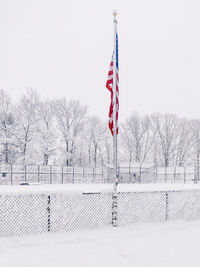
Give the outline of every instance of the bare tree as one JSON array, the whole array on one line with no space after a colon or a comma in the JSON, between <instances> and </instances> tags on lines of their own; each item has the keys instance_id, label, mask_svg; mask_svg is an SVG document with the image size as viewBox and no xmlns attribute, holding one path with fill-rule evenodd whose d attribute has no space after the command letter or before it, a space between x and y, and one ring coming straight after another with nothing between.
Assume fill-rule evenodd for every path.
<instances>
[{"instance_id":1,"label":"bare tree","mask_svg":"<svg viewBox=\"0 0 200 267\"><path fill-rule=\"evenodd\" d=\"M78 138L80 134L83 129L86 118L87 107L86 106L82 106L79 101L76 101L72 100L68 103L65 98L55 101L54 106L55 114L57 119L58 127L63 139L65 147L65 162L67 166L69 166L73 164L74 160L74 154L77 148L78 143L77 142Z\"/></svg>"},{"instance_id":2,"label":"bare tree","mask_svg":"<svg viewBox=\"0 0 200 267\"><path fill-rule=\"evenodd\" d=\"M191 125L193 140L193 149L195 157L196 173L196 182L200 177L200 120L198 119L196 119L191 121Z\"/></svg>"},{"instance_id":3,"label":"bare tree","mask_svg":"<svg viewBox=\"0 0 200 267\"><path fill-rule=\"evenodd\" d=\"M133 161L134 149L134 142L132 134L130 129L130 125L122 124L120 130L120 141L121 147L126 148L122 150L125 150L125 153L129 152L128 153L129 162L131 162Z\"/></svg>"},{"instance_id":4,"label":"bare tree","mask_svg":"<svg viewBox=\"0 0 200 267\"><path fill-rule=\"evenodd\" d=\"M113 146L112 145L113 141L109 131L107 125L95 116L87 118L87 107L81 105L79 101L71 101L67 102L65 98L51 102L50 101L40 102L36 91L30 88L22 97L17 105L12 105L10 98L3 90L0 90L0 162L5 164L20 163L24 164L31 163L47 165L51 162L62 163L64 161L67 166L74 164L84 165L89 164L110 163L112 159ZM173 164L175 166L183 166L187 163L195 163L198 177L200 176L200 120L188 120L184 118L179 119L176 115L170 114L161 114L157 113L150 116L142 116L135 112L121 125L119 135L119 158L128 159L130 162L135 161L141 164L146 160L151 159L156 165L160 164L166 167Z\"/></svg>"},{"instance_id":5,"label":"bare tree","mask_svg":"<svg viewBox=\"0 0 200 267\"><path fill-rule=\"evenodd\" d=\"M104 136L106 131L106 127L103 123L98 117L94 116L90 118L89 117L88 126L87 124L88 129L87 130L88 136L87 136L89 148L88 146L89 158L90 162L91 161L91 157L92 155L94 165L96 168L98 157L98 151L102 164L104 161L104 155L103 151L105 146L104 141Z\"/></svg>"},{"instance_id":6,"label":"bare tree","mask_svg":"<svg viewBox=\"0 0 200 267\"><path fill-rule=\"evenodd\" d=\"M39 100L39 98L36 91L31 88L27 90L26 94L22 97L20 102L17 106L16 111L17 121L16 136L21 156L18 162L19 163L26 164L33 161L35 162L33 157L34 151L33 147L28 147L34 139L36 135L37 131L37 123L36 108L38 104ZM29 156L28 157L27 152L29 152Z\"/></svg>"},{"instance_id":7,"label":"bare tree","mask_svg":"<svg viewBox=\"0 0 200 267\"><path fill-rule=\"evenodd\" d=\"M191 129L192 126L191 121L188 120L184 118L182 120L181 118L177 124L179 125L178 134L177 147L175 157L175 166L178 166L183 167L187 161L188 158L190 154L192 143L193 145L193 137Z\"/></svg>"},{"instance_id":8,"label":"bare tree","mask_svg":"<svg viewBox=\"0 0 200 267\"><path fill-rule=\"evenodd\" d=\"M87 153L87 160L89 167L92 163L92 141L88 132L89 132L89 130L88 126L86 126L84 139L86 144L87 150L86 155Z\"/></svg>"},{"instance_id":9,"label":"bare tree","mask_svg":"<svg viewBox=\"0 0 200 267\"><path fill-rule=\"evenodd\" d=\"M106 124L106 129L104 137L105 141L105 152L107 160L107 163L110 164L113 159L112 158L113 148L112 143L113 145L113 139L111 137L110 131L108 129Z\"/></svg>"},{"instance_id":10,"label":"bare tree","mask_svg":"<svg viewBox=\"0 0 200 267\"><path fill-rule=\"evenodd\" d=\"M1 89L0 92L0 129L1 145L3 146L2 153L2 160L5 164L12 163L13 163L14 159L15 149L15 143L14 134L15 122L14 115L12 111L12 107L10 99L3 89Z\"/></svg>"},{"instance_id":11,"label":"bare tree","mask_svg":"<svg viewBox=\"0 0 200 267\"><path fill-rule=\"evenodd\" d=\"M159 147L158 148L163 161L165 167L168 167L173 158L174 155L177 147L177 141L179 132L178 117L172 114L166 114L162 115L162 114L157 113L152 115L152 120L154 123L155 127L157 131L157 137L156 141Z\"/></svg>"},{"instance_id":12,"label":"bare tree","mask_svg":"<svg viewBox=\"0 0 200 267\"><path fill-rule=\"evenodd\" d=\"M49 163L50 156L54 154L57 147L56 137L57 131L55 124L54 115L53 101L46 101L44 102L39 102L37 106L37 117L39 121L37 126L38 132L38 139L39 147L42 153L43 157L43 165L48 165Z\"/></svg>"},{"instance_id":13,"label":"bare tree","mask_svg":"<svg viewBox=\"0 0 200 267\"><path fill-rule=\"evenodd\" d=\"M122 130L122 134L124 142L128 150L129 156L129 161L135 160L137 162L141 164L145 161L147 157L152 146L155 134L151 126L151 121L149 117L147 116L142 117L137 113L136 112L131 115L129 119L127 119L125 125L123 125Z\"/></svg>"}]
</instances>

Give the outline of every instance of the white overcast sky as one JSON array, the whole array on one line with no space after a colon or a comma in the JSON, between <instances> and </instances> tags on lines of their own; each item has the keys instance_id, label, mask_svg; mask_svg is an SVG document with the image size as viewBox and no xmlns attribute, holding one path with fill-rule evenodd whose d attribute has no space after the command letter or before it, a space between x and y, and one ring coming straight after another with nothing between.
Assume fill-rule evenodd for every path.
<instances>
[{"instance_id":1,"label":"white overcast sky","mask_svg":"<svg viewBox=\"0 0 200 267\"><path fill-rule=\"evenodd\" d=\"M195 0L122 0L117 1L104 0L0 0L0 87L6 90L14 100L18 100L21 94L29 87L37 89L42 99L52 99L64 96L68 99L79 99L81 103L89 106L90 113L99 116L103 119L107 119L110 100L109 93L105 86L108 70L113 48L113 22L112 11L117 8L118 13L120 100L120 110L119 117L121 122L135 110L143 114L150 114L154 112L164 112L175 113L180 116L193 117L200 117L200 0Z\"/></svg>"}]
</instances>

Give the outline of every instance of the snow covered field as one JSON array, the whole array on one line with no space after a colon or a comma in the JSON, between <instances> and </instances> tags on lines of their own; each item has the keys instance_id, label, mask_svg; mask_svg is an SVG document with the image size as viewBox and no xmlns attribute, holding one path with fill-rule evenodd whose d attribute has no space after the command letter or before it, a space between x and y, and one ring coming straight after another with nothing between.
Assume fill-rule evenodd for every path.
<instances>
[{"instance_id":1,"label":"snow covered field","mask_svg":"<svg viewBox=\"0 0 200 267\"><path fill-rule=\"evenodd\" d=\"M47 193L47 192L51 193L68 192L66 193L74 192L78 193L95 192L112 192L113 188L113 184L32 184L23 186L17 185L0 185L0 194L10 194L19 193L21 194L26 193ZM169 191L200 190L200 184L173 184L175 183L169 184L156 184L118 184L118 192L139 192L162 191Z\"/></svg>"},{"instance_id":2,"label":"snow covered field","mask_svg":"<svg viewBox=\"0 0 200 267\"><path fill-rule=\"evenodd\" d=\"M200 227L200 220L189 222L177 222L136 224L128 227L114 228L111 227L98 230L62 233L56 234L52 233L30 236L7 238L0 239L0 266L5 267L108 267L106 266L124 267L199 267L200 262L199 253Z\"/></svg>"},{"instance_id":3,"label":"snow covered field","mask_svg":"<svg viewBox=\"0 0 200 267\"><path fill-rule=\"evenodd\" d=\"M52 232L33 235L27 235L15 237L4 237L0 238L0 267L86 267L105 267L109 266L132 267L200 267L200 259L198 255L200 235L200 219L189 221L175 220L164 222L136 222L129 226L114 228L111 226L94 230L57 233ZM0 196L11 194L16 195L45 193L74 192L81 194L85 192L111 192L113 188L112 184L72 185L35 185L26 186L0 186ZM200 185L188 184L130 184L121 184L118 189L119 192L136 192L169 191L200 190ZM191 201L190 192L186 194L186 200ZM195 205L199 206L198 200ZM188 219L193 218L189 215ZM189 205L189 211L192 210Z\"/></svg>"},{"instance_id":4,"label":"snow covered field","mask_svg":"<svg viewBox=\"0 0 200 267\"><path fill-rule=\"evenodd\" d=\"M27 186L0 186L0 237L19 236L27 234L35 234L49 232L63 232L85 230L90 230L105 227L110 225L112 220L112 185L105 184L61 185L37 185ZM200 186L192 184L188 185L172 184L139 184L141 185L120 184L118 190L120 193L118 197L118 225L123 226L132 225L136 223L151 222L155 223L174 220L191 220L200 219Z\"/></svg>"}]
</instances>

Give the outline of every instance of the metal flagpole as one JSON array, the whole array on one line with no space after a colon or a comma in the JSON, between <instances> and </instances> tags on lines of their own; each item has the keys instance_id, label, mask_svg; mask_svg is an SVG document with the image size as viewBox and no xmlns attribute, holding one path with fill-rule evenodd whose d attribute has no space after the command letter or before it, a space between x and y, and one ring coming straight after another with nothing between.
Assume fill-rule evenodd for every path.
<instances>
[{"instance_id":1,"label":"metal flagpole","mask_svg":"<svg viewBox=\"0 0 200 267\"><path fill-rule=\"evenodd\" d=\"M114 125L113 138L113 157L114 177L114 187L112 199L112 224L115 228L117 225L117 218L118 202L117 195L118 197L117 190L118 181L117 162L117 120L116 116L117 106L116 100L117 94L117 87L116 89L117 83L116 63L116 44L117 26L117 22L116 15L117 17L117 13L114 9L113 13L114 21L113 19L114 25L114 46L113 65L113 106L114 104L113 113L113 121Z\"/></svg>"}]
</instances>

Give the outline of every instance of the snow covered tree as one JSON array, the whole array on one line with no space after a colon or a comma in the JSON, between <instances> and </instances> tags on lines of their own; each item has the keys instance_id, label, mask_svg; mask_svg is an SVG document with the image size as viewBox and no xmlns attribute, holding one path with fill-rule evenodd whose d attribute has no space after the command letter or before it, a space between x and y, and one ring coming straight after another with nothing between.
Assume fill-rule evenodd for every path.
<instances>
[{"instance_id":1,"label":"snow covered tree","mask_svg":"<svg viewBox=\"0 0 200 267\"><path fill-rule=\"evenodd\" d=\"M147 159L149 152L152 146L155 134L153 130L152 132L151 122L150 118L147 116L141 116L137 113L135 111L126 121L126 122L122 127L122 138L124 141L127 151L128 149L129 158L129 162L133 161L137 162L141 164Z\"/></svg>"},{"instance_id":2,"label":"snow covered tree","mask_svg":"<svg viewBox=\"0 0 200 267\"><path fill-rule=\"evenodd\" d=\"M133 159L134 155L134 143L131 131L129 125L123 124L122 123L120 130L120 146L123 147L123 150L122 150L124 154L128 154L128 158L129 162L131 162L135 159Z\"/></svg>"},{"instance_id":3,"label":"snow covered tree","mask_svg":"<svg viewBox=\"0 0 200 267\"><path fill-rule=\"evenodd\" d=\"M191 129L192 126L191 121L188 120L184 118L179 120L177 124L179 125L178 133L177 146L176 152L174 156L175 159L173 160L175 161L174 165L177 166L183 167L187 161L190 156L191 149L193 142L193 137Z\"/></svg>"},{"instance_id":4,"label":"snow covered tree","mask_svg":"<svg viewBox=\"0 0 200 267\"><path fill-rule=\"evenodd\" d=\"M18 164L22 164L35 163L37 162L36 158L34 157L35 153L35 148L33 144L34 139L36 138L37 128L38 119L36 115L37 106L39 102L39 98L36 91L31 88L27 90L26 94L22 97L20 102L17 106L16 111L17 124L16 131L17 144L19 148L20 156L18 160Z\"/></svg>"},{"instance_id":5,"label":"snow covered tree","mask_svg":"<svg viewBox=\"0 0 200 267\"><path fill-rule=\"evenodd\" d=\"M105 137L106 127L102 120L96 116L91 116L88 121L86 135L87 133L88 152L89 164L91 164L92 163L96 168L98 160L98 155L100 158L102 164L104 161L104 151L106 147L104 142L106 141L104 137Z\"/></svg>"},{"instance_id":6,"label":"snow covered tree","mask_svg":"<svg viewBox=\"0 0 200 267\"><path fill-rule=\"evenodd\" d=\"M161 158L163 163L165 167L168 167L173 160L176 151L178 140L179 129L178 120L177 116L172 114L166 114L162 115L162 114L157 113L152 115L152 120L154 124L155 128L157 132L157 137L156 141L158 145L157 148Z\"/></svg>"},{"instance_id":7,"label":"snow covered tree","mask_svg":"<svg viewBox=\"0 0 200 267\"><path fill-rule=\"evenodd\" d=\"M196 119L191 121L191 126L193 139L193 143L192 145L194 157L194 161L196 168L196 178L199 179L200 177L200 120L198 119Z\"/></svg>"},{"instance_id":8,"label":"snow covered tree","mask_svg":"<svg viewBox=\"0 0 200 267\"><path fill-rule=\"evenodd\" d=\"M105 147L105 152L107 164L111 164L109 163L113 162L113 140L111 136L110 129L109 131L108 127L106 123L106 130L104 135Z\"/></svg>"},{"instance_id":9,"label":"snow covered tree","mask_svg":"<svg viewBox=\"0 0 200 267\"><path fill-rule=\"evenodd\" d=\"M6 164L10 164L14 162L15 160L16 153L15 146L15 139L14 132L16 124L15 125L15 120L13 112L13 108L11 104L11 101L9 97L2 88L0 91L0 130L1 150L2 155L1 159L2 163Z\"/></svg>"},{"instance_id":10,"label":"snow covered tree","mask_svg":"<svg viewBox=\"0 0 200 267\"><path fill-rule=\"evenodd\" d=\"M62 99L55 101L54 104L55 115L57 120L58 126L58 128L61 134L62 140L64 143L64 150L62 150L62 154L66 155L65 156L65 163L68 167L69 166L73 165L75 160L74 156L77 149L79 137L84 127L86 120L87 107L86 106L82 106L79 101L76 101L72 100L68 102L67 103L66 98L62 98Z\"/></svg>"},{"instance_id":11,"label":"snow covered tree","mask_svg":"<svg viewBox=\"0 0 200 267\"><path fill-rule=\"evenodd\" d=\"M38 144L37 146L39 151L41 151L43 160L43 165L48 165L51 158L55 153L58 146L57 141L57 136L58 134L55 123L54 109L52 101L46 101L44 102L39 102L36 109L36 113L38 124L37 129L37 133L38 141L37 139Z\"/></svg>"}]
</instances>

